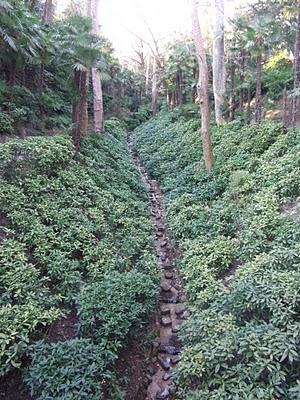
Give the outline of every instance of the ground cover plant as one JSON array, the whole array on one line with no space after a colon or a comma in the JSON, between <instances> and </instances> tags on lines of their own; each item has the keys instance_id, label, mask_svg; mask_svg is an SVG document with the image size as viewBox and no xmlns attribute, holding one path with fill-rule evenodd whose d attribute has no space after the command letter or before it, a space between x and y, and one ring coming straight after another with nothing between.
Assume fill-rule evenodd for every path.
<instances>
[{"instance_id":1,"label":"ground cover plant","mask_svg":"<svg viewBox=\"0 0 300 400\"><path fill-rule=\"evenodd\" d=\"M120 350L137 327L141 326L155 308L158 286L158 272L153 252L146 191L129 157L126 146L126 132L117 120L108 121L106 136L92 135L85 139L79 159L74 160L74 147L69 136L33 137L25 141L10 140L1 145L0 168L1 173L0 194L1 207L0 248L1 277L0 310L1 341L0 372L2 376L21 367L24 379L34 398L77 399L98 399L115 389L113 366ZM67 321L68 330L63 330L61 321ZM117 394L113 391L112 398L117 398Z\"/></svg>"},{"instance_id":2,"label":"ground cover plant","mask_svg":"<svg viewBox=\"0 0 300 400\"><path fill-rule=\"evenodd\" d=\"M298 399L300 395L300 327L299 323L300 299L300 232L298 208L300 160L299 130L287 131L281 124L267 123L245 126L237 122L227 123L213 131L213 141L216 163L211 173L205 172L202 154L198 119L190 118L183 109L168 113L164 113L135 130L136 147L146 167L158 181L166 195L169 224L174 238L181 248L180 265L188 301L192 316L183 326L180 333L183 344L183 348L175 379L178 398L187 400L220 399Z\"/></svg>"}]
</instances>

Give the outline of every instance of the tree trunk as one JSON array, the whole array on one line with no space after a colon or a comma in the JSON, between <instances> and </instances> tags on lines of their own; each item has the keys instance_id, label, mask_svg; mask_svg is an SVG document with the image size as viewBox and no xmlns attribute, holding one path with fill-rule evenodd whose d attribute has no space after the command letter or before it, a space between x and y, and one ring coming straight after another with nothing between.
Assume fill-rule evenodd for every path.
<instances>
[{"instance_id":1,"label":"tree trunk","mask_svg":"<svg viewBox=\"0 0 300 400\"><path fill-rule=\"evenodd\" d=\"M208 77L208 68L206 58L206 56L201 29L199 21L197 6L197 0L192 0L192 30L199 66L198 94L200 103L201 118L202 128L202 139L203 153L206 169L207 171L211 171L214 161L213 152L210 133L210 112L209 108Z\"/></svg>"},{"instance_id":2,"label":"tree trunk","mask_svg":"<svg viewBox=\"0 0 300 400\"><path fill-rule=\"evenodd\" d=\"M52 21L54 17L54 7L53 0L45 0L43 11L42 19L44 23L48 23ZM38 91L41 93L43 91L44 83L45 63L45 56L46 52L44 48L42 48L40 58L41 58L41 62L39 71L38 84Z\"/></svg>"},{"instance_id":3,"label":"tree trunk","mask_svg":"<svg viewBox=\"0 0 300 400\"><path fill-rule=\"evenodd\" d=\"M156 57L154 57L153 62L153 68L152 87L152 115L155 116L157 115L158 111L157 100L158 102L158 87L157 66L157 62Z\"/></svg>"},{"instance_id":4,"label":"tree trunk","mask_svg":"<svg viewBox=\"0 0 300 400\"><path fill-rule=\"evenodd\" d=\"M240 55L240 92L239 107L239 111L242 112L244 107L244 86L243 88L245 77L245 50L241 50Z\"/></svg>"},{"instance_id":5,"label":"tree trunk","mask_svg":"<svg viewBox=\"0 0 300 400\"><path fill-rule=\"evenodd\" d=\"M76 154L78 154L80 150L81 142L82 138L86 132L84 131L85 127L85 110L87 99L87 75L88 75L87 71L75 71L75 82L77 93L76 99L73 104L73 113L72 111L73 119L73 141L75 146Z\"/></svg>"},{"instance_id":6,"label":"tree trunk","mask_svg":"<svg viewBox=\"0 0 300 400\"><path fill-rule=\"evenodd\" d=\"M292 127L296 127L297 116L298 108L298 93L300 86L300 0L298 0L298 9L297 28L296 39L295 43L294 56L294 75L293 94L291 104L291 125Z\"/></svg>"},{"instance_id":7,"label":"tree trunk","mask_svg":"<svg viewBox=\"0 0 300 400\"><path fill-rule=\"evenodd\" d=\"M283 93L283 103L282 118L282 122L284 126L287 126L288 124L287 118L288 112L288 102L287 89L285 86Z\"/></svg>"},{"instance_id":8,"label":"tree trunk","mask_svg":"<svg viewBox=\"0 0 300 400\"><path fill-rule=\"evenodd\" d=\"M255 123L260 123L262 118L262 85L261 81L262 75L262 55L260 51L256 59L256 93L255 114ZM262 40L259 36L256 41L257 43L258 48L260 49L262 42L261 44Z\"/></svg>"},{"instance_id":9,"label":"tree trunk","mask_svg":"<svg viewBox=\"0 0 300 400\"><path fill-rule=\"evenodd\" d=\"M150 61L150 57L148 54L146 62L146 68L145 85L145 96L147 97L149 93L149 85L150 69L150 65L151 59Z\"/></svg>"},{"instance_id":10,"label":"tree trunk","mask_svg":"<svg viewBox=\"0 0 300 400\"><path fill-rule=\"evenodd\" d=\"M180 70L178 70L176 74L176 80L175 78L176 88L176 104L177 106L181 106L183 103L182 83L182 71Z\"/></svg>"},{"instance_id":11,"label":"tree trunk","mask_svg":"<svg viewBox=\"0 0 300 400\"><path fill-rule=\"evenodd\" d=\"M101 76L99 69L97 67L93 67L92 70L93 97L93 114L94 128L95 132L99 133L103 132L104 122L103 99ZM88 16L92 19L93 25L93 34L100 36L100 27L98 19L99 0L88 0L87 4L87 8Z\"/></svg>"},{"instance_id":12,"label":"tree trunk","mask_svg":"<svg viewBox=\"0 0 300 400\"><path fill-rule=\"evenodd\" d=\"M54 7L53 0L45 0L43 12L43 14L42 18L43 22L48 22L53 20L54 14Z\"/></svg>"},{"instance_id":13,"label":"tree trunk","mask_svg":"<svg viewBox=\"0 0 300 400\"><path fill-rule=\"evenodd\" d=\"M224 100L225 86L225 73L224 50L224 0L215 0L215 24L213 44L213 85L215 104L215 116L217 125L221 125L224 121L222 112L222 108Z\"/></svg>"},{"instance_id":14,"label":"tree trunk","mask_svg":"<svg viewBox=\"0 0 300 400\"><path fill-rule=\"evenodd\" d=\"M247 123L250 124L251 122L251 85L250 82L248 86L247 101Z\"/></svg>"},{"instance_id":15,"label":"tree trunk","mask_svg":"<svg viewBox=\"0 0 300 400\"><path fill-rule=\"evenodd\" d=\"M229 107L229 117L230 121L233 121L235 118L236 98L235 91L236 93L236 81L235 76L236 68L233 56L231 60L230 73L230 79L231 85Z\"/></svg>"}]
</instances>

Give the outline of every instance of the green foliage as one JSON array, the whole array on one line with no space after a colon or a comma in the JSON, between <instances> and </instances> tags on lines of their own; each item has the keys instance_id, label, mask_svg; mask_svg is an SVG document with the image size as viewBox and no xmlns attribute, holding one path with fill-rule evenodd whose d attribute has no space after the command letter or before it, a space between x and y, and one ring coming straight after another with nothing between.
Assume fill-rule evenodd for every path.
<instances>
[{"instance_id":1,"label":"green foliage","mask_svg":"<svg viewBox=\"0 0 300 400\"><path fill-rule=\"evenodd\" d=\"M124 340L133 324L140 324L143 316L147 316L154 308L158 282L154 281L148 275L134 271L123 273L115 272L104 276L101 282L88 285L80 292L78 309L79 311L79 327L82 334L94 337L96 341L107 340Z\"/></svg>"},{"instance_id":2,"label":"green foliage","mask_svg":"<svg viewBox=\"0 0 300 400\"><path fill-rule=\"evenodd\" d=\"M32 394L38 400L51 398L59 400L70 399L105 399L104 395L105 387L110 384L114 376L109 372L109 368L115 359L115 355L111 352L99 345L95 345L90 339L76 339L67 341L49 344L43 341L39 342L32 346L30 353L33 361L25 375L25 381L30 388Z\"/></svg>"},{"instance_id":3,"label":"green foliage","mask_svg":"<svg viewBox=\"0 0 300 400\"><path fill-rule=\"evenodd\" d=\"M0 133L12 133L14 129L13 126L13 119L8 112L0 111Z\"/></svg>"},{"instance_id":4,"label":"green foliage","mask_svg":"<svg viewBox=\"0 0 300 400\"><path fill-rule=\"evenodd\" d=\"M0 374L5 374L15 368L22 368L22 361L25 355L32 357L28 381L35 395L41 398L90 398L102 394L106 379L110 379L113 361L135 326L142 325L157 301L158 271L152 248L152 228L150 223L146 191L131 160L126 147L126 132L119 121L107 121L107 132L104 136L91 135L84 140L79 161L74 159L74 147L70 138L64 135L49 137L33 137L26 140L9 140L1 145L0 170L1 174L0 193L1 212L0 245L0 319L1 333ZM58 319L74 310L78 313L74 328L81 340L62 344L39 344L31 350L31 345L45 335L47 329ZM57 371L56 380L51 381L53 372ZM50 352L54 356L45 361ZM70 362L74 357L77 366ZM70 375L64 375L67 370Z\"/></svg>"},{"instance_id":5,"label":"green foliage","mask_svg":"<svg viewBox=\"0 0 300 400\"><path fill-rule=\"evenodd\" d=\"M42 19L44 2L36 2L7 0L3 4L0 14L0 102L1 106L0 119L0 133L24 132L23 128L38 130L53 130L69 126L71 121L71 106L77 95L73 80L74 70L78 69L95 67L101 69L101 74L104 98L104 109L106 116L128 117L132 112L137 110L143 99L141 95L145 90L144 78L139 74L122 67L120 63L115 56L113 46L106 38L95 36L92 32L92 23L90 19L82 16L73 11L60 20L56 19L46 24ZM90 110L92 107L92 97L91 92L88 99Z\"/></svg>"},{"instance_id":6,"label":"green foliage","mask_svg":"<svg viewBox=\"0 0 300 400\"><path fill-rule=\"evenodd\" d=\"M284 52L279 52L279 53L270 58L264 69L262 77L262 82L263 88L267 91L268 97L274 100L282 97L284 88L290 90L292 86L293 78L293 69L292 62Z\"/></svg>"},{"instance_id":7,"label":"green foliage","mask_svg":"<svg viewBox=\"0 0 300 400\"><path fill-rule=\"evenodd\" d=\"M205 172L203 164L198 121L177 116L179 111L169 114L162 114L136 130L136 146L146 166L154 177L158 179L166 193L168 216L171 230L182 252L180 265L192 318L185 322L180 332L183 345L182 357L176 372L177 397L181 399L227 399L296 399L299 395L298 373L300 356L299 306L300 234L297 200L300 193L299 166L300 153L299 134L297 130L287 132L281 125L267 123L243 127L237 122L226 124L212 132L216 162L213 170L209 175Z\"/></svg>"}]
</instances>

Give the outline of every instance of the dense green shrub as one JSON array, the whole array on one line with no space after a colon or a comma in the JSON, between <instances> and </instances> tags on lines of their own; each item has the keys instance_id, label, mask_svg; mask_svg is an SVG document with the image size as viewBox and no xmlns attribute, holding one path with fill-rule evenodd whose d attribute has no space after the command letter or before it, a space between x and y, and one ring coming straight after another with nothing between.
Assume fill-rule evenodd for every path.
<instances>
[{"instance_id":1,"label":"dense green shrub","mask_svg":"<svg viewBox=\"0 0 300 400\"><path fill-rule=\"evenodd\" d=\"M98 343L102 340L114 340L119 341L125 339L132 325L141 324L143 316L147 316L154 307L157 288L157 282L152 280L148 275L133 270L126 273L115 272L104 276L101 282L95 282L83 288L80 294L78 307L79 313L79 324L80 332L86 336L92 336Z\"/></svg>"},{"instance_id":2,"label":"dense green shrub","mask_svg":"<svg viewBox=\"0 0 300 400\"><path fill-rule=\"evenodd\" d=\"M71 399L104 399L105 387L112 383L113 375L109 371L109 367L115 359L115 355L101 346L93 344L92 340L86 339L75 339L67 341L49 344L42 341L35 344L32 348L30 354L32 358L32 362L28 370L25 375L25 380L37 400L54 399L60 400Z\"/></svg>"},{"instance_id":3,"label":"dense green shrub","mask_svg":"<svg viewBox=\"0 0 300 400\"><path fill-rule=\"evenodd\" d=\"M128 154L126 143L126 132L119 121L107 122L107 132L104 136L91 135L83 141L80 160L74 160L74 148L71 140L68 136L33 137L23 141L14 139L0 145L0 201L1 205L0 250L0 337L1 341L0 374L3 375L15 368L22 368L23 356L32 357L28 382L38 398L78 398L76 392L80 381L81 398L92 398L102 392L101 379L110 375L120 347L124 346L134 326L142 325L155 306L159 287L157 266L152 247L152 229L149 216L146 190ZM48 339L47 332L53 323L63 316L67 316L73 312L78 315L73 322L73 331L80 336L80 341L56 345L46 343L31 347L37 339ZM73 383L68 384L63 362L69 364L73 357L78 361L78 368L70 365L70 377ZM111 351L109 364L101 355L105 354L105 348ZM57 381L50 382L53 370L57 370ZM91 375L84 386L85 370L90 371ZM51 363L45 360L47 352L52 354ZM39 368L44 371L44 382L39 374ZM65 351L66 357L65 362L62 356Z\"/></svg>"}]
</instances>

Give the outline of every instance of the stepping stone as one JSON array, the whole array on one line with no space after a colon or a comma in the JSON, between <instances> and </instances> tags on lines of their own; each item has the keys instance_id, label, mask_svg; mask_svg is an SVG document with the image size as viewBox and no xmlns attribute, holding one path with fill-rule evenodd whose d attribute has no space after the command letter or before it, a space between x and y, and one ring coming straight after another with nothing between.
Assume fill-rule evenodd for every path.
<instances>
[{"instance_id":1,"label":"stepping stone","mask_svg":"<svg viewBox=\"0 0 300 400\"><path fill-rule=\"evenodd\" d=\"M161 345L160 347L160 351L161 353L165 353L169 355L176 355L180 353L181 352L180 348L173 346L167 346Z\"/></svg>"},{"instance_id":2,"label":"stepping stone","mask_svg":"<svg viewBox=\"0 0 300 400\"><path fill-rule=\"evenodd\" d=\"M161 246L163 248L167 246L168 245L168 241L167 240L163 240L165 241L162 241Z\"/></svg>"},{"instance_id":3,"label":"stepping stone","mask_svg":"<svg viewBox=\"0 0 300 400\"><path fill-rule=\"evenodd\" d=\"M165 315L169 315L171 311L169 307L167 306L161 306L160 310L162 315L165 316Z\"/></svg>"},{"instance_id":4,"label":"stepping stone","mask_svg":"<svg viewBox=\"0 0 300 400\"><path fill-rule=\"evenodd\" d=\"M177 293L169 292L163 292L160 298L161 302L168 304L175 304L179 302L178 294Z\"/></svg>"},{"instance_id":5,"label":"stepping stone","mask_svg":"<svg viewBox=\"0 0 300 400\"><path fill-rule=\"evenodd\" d=\"M179 325L174 325L172 328L172 333L177 334L178 333L180 329Z\"/></svg>"},{"instance_id":6,"label":"stepping stone","mask_svg":"<svg viewBox=\"0 0 300 400\"><path fill-rule=\"evenodd\" d=\"M165 381L167 381L172 377L172 373L168 372L166 372L163 377L164 382Z\"/></svg>"},{"instance_id":7,"label":"stepping stone","mask_svg":"<svg viewBox=\"0 0 300 400\"><path fill-rule=\"evenodd\" d=\"M166 271L164 275L166 279L172 279L173 277L173 273L171 271L167 271L167 273Z\"/></svg>"},{"instance_id":8,"label":"stepping stone","mask_svg":"<svg viewBox=\"0 0 300 400\"><path fill-rule=\"evenodd\" d=\"M155 374L155 368L152 366L151 365L148 369L149 374L152 376Z\"/></svg>"},{"instance_id":9,"label":"stepping stone","mask_svg":"<svg viewBox=\"0 0 300 400\"><path fill-rule=\"evenodd\" d=\"M170 357L166 357L165 359L161 357L158 357L158 361L161 367L166 371L168 371L170 369L171 365L171 359Z\"/></svg>"},{"instance_id":10,"label":"stepping stone","mask_svg":"<svg viewBox=\"0 0 300 400\"><path fill-rule=\"evenodd\" d=\"M184 312L180 317L181 319L186 320L190 317L190 312L187 310L185 311Z\"/></svg>"},{"instance_id":11,"label":"stepping stone","mask_svg":"<svg viewBox=\"0 0 300 400\"><path fill-rule=\"evenodd\" d=\"M170 292L172 288L172 286L167 282L163 282L161 285L161 290L164 292Z\"/></svg>"},{"instance_id":12,"label":"stepping stone","mask_svg":"<svg viewBox=\"0 0 300 400\"><path fill-rule=\"evenodd\" d=\"M186 310L186 306L184 304L180 303L176 305L175 311L176 315L178 315L183 314Z\"/></svg>"},{"instance_id":13,"label":"stepping stone","mask_svg":"<svg viewBox=\"0 0 300 400\"><path fill-rule=\"evenodd\" d=\"M163 317L162 320L162 325L165 327L170 326L172 325L172 321L170 317Z\"/></svg>"},{"instance_id":14,"label":"stepping stone","mask_svg":"<svg viewBox=\"0 0 300 400\"><path fill-rule=\"evenodd\" d=\"M169 397L171 393L170 394L170 390L167 386L167 388L161 390L157 392L156 396L156 400L165 400L169 398L167 397Z\"/></svg>"},{"instance_id":15,"label":"stepping stone","mask_svg":"<svg viewBox=\"0 0 300 400\"><path fill-rule=\"evenodd\" d=\"M177 355L177 356L172 357L171 359L171 363L174 365L178 363L181 359L181 357Z\"/></svg>"}]
</instances>

